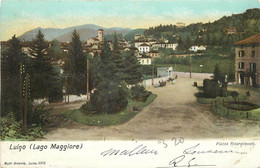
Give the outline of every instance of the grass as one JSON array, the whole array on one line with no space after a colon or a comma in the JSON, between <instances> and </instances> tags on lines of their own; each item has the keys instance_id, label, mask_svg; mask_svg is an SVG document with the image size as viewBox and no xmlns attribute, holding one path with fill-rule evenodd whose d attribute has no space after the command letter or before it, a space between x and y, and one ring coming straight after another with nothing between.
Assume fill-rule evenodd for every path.
<instances>
[{"instance_id":1,"label":"grass","mask_svg":"<svg viewBox=\"0 0 260 168\"><path fill-rule=\"evenodd\" d=\"M223 100L224 98L224 102L231 101L236 101L234 100L236 99L231 96L226 97L206 98L203 97L203 93L202 89L199 89L199 92L194 95L197 97L197 102L203 104L212 104L211 108L214 113L226 118L239 119L246 119L247 117L247 111L248 113L248 119L259 120L260 120L260 108L255 109L246 111L230 109L226 108L223 104ZM255 103L255 104L259 105L260 93L260 88L256 88L245 86L237 85L233 85L235 86L228 86L228 91L230 92L235 91L239 93L239 94L236 100L241 101L245 101L245 100L251 103ZM250 90L251 96L248 97L245 93Z\"/></svg>"},{"instance_id":2,"label":"grass","mask_svg":"<svg viewBox=\"0 0 260 168\"><path fill-rule=\"evenodd\" d=\"M259 108L252 110L245 111L229 109L224 106L223 103L218 103L212 106L212 111L217 114L221 116L226 118L239 119L243 119L247 118L247 112L248 114L248 119L259 120L260 120L260 108Z\"/></svg>"},{"instance_id":3,"label":"grass","mask_svg":"<svg viewBox=\"0 0 260 168\"><path fill-rule=\"evenodd\" d=\"M208 53L209 54L196 55L191 57L191 69L193 73L213 73L216 65L218 64L222 74L228 74L230 73L234 74L235 67L234 66L234 58L232 57L228 57L224 58L222 57L218 54ZM155 61L155 66L159 67L164 66L173 66L174 71L185 72L189 72L190 70L190 65L189 67L190 60L187 58L182 58L171 57L167 58L156 58Z\"/></svg>"},{"instance_id":4,"label":"grass","mask_svg":"<svg viewBox=\"0 0 260 168\"><path fill-rule=\"evenodd\" d=\"M224 99L224 102L231 101L240 100L238 101L243 101L247 100L248 97L247 97L246 93L239 93L238 97L235 100L235 98L231 96L223 97L209 98L205 98L203 94L203 91L202 90L198 90L200 91L194 95L197 97L197 102L201 104L211 104L217 102L223 102ZM232 91L228 91L228 94L232 93L230 92Z\"/></svg>"},{"instance_id":5,"label":"grass","mask_svg":"<svg viewBox=\"0 0 260 168\"><path fill-rule=\"evenodd\" d=\"M74 120L74 121L88 125L95 126L105 126L122 124L128 121L138 113L132 111L132 107L135 105L138 109L148 106L151 103L156 99L157 95L153 94L152 94L147 98L146 102L137 102L130 100L129 101L127 108L123 111L119 113L113 114L97 114L87 115L82 112L78 109L72 110L67 111L63 113L63 116L70 119Z\"/></svg>"},{"instance_id":6,"label":"grass","mask_svg":"<svg viewBox=\"0 0 260 168\"><path fill-rule=\"evenodd\" d=\"M249 91L251 95L249 98L249 101L256 104L260 106L260 88L257 88L244 85L235 85L233 86L229 86L229 90L234 91L236 91L243 94L246 94L247 91Z\"/></svg>"}]
</instances>

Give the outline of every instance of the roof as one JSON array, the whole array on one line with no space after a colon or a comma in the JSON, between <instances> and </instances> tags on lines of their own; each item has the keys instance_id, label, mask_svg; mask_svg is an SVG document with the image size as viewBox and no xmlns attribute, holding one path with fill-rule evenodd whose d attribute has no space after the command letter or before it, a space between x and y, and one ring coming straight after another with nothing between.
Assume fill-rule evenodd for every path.
<instances>
[{"instance_id":1,"label":"roof","mask_svg":"<svg viewBox=\"0 0 260 168\"><path fill-rule=\"evenodd\" d=\"M138 49L134 47L131 47L128 49L133 50L138 50Z\"/></svg>"},{"instance_id":2,"label":"roof","mask_svg":"<svg viewBox=\"0 0 260 168\"><path fill-rule=\"evenodd\" d=\"M148 44L144 43L140 45L138 46L150 46Z\"/></svg>"},{"instance_id":3,"label":"roof","mask_svg":"<svg viewBox=\"0 0 260 168\"><path fill-rule=\"evenodd\" d=\"M233 44L235 44L235 45L250 44L260 44L260 33L259 33L257 34L256 34L250 37L243 40L239 41Z\"/></svg>"},{"instance_id":4,"label":"roof","mask_svg":"<svg viewBox=\"0 0 260 168\"><path fill-rule=\"evenodd\" d=\"M158 53L158 51L151 51L148 53Z\"/></svg>"},{"instance_id":5,"label":"roof","mask_svg":"<svg viewBox=\"0 0 260 168\"><path fill-rule=\"evenodd\" d=\"M143 55L139 58L150 58L151 60L151 57L149 56Z\"/></svg>"}]
</instances>

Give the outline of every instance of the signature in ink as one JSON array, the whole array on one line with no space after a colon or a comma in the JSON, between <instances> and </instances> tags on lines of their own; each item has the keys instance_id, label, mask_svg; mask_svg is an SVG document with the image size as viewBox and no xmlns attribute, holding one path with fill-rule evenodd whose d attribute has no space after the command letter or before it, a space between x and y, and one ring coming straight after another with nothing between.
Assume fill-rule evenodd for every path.
<instances>
[{"instance_id":1,"label":"signature in ink","mask_svg":"<svg viewBox=\"0 0 260 168\"><path fill-rule=\"evenodd\" d=\"M169 162L169 166L176 167L188 167L186 168L193 167L212 167L217 165L203 164L199 164L193 163L196 158L194 157L186 161L189 161L184 164L185 159L184 161L184 159L187 157L184 155L180 155L182 156L179 156L175 158Z\"/></svg>"}]
</instances>

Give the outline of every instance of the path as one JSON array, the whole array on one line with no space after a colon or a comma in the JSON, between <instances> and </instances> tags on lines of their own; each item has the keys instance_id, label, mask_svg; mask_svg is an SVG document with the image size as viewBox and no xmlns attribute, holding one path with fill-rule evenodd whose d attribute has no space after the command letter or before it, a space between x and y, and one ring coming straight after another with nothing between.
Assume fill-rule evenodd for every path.
<instances>
[{"instance_id":1,"label":"path","mask_svg":"<svg viewBox=\"0 0 260 168\"><path fill-rule=\"evenodd\" d=\"M239 120L230 120L218 117L212 114L209 107L206 105L197 104L194 94L197 92L197 88L192 86L193 82L198 81L200 85L203 81L199 79L198 80L186 78L178 78L178 81L173 85L169 84L168 86L161 88L150 88L151 91L158 95L157 99L128 122L122 125L102 127L84 125L67 119L60 127L48 133L43 140L101 140L105 139L110 140L126 140L141 139L145 140L160 139L170 139L175 136L181 136L187 138L197 139L202 138L216 138L259 137L260 133L260 123L255 121Z\"/></svg>"}]
</instances>

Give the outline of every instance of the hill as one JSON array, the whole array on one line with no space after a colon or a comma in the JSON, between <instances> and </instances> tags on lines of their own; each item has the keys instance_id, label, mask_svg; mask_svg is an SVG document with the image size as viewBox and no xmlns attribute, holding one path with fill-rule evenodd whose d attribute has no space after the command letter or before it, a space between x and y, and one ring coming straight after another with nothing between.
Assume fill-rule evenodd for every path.
<instances>
[{"instance_id":1,"label":"hill","mask_svg":"<svg viewBox=\"0 0 260 168\"><path fill-rule=\"evenodd\" d=\"M74 29L78 30L77 31L80 35L82 41L85 41L92 37L96 37L97 35L97 30L101 28L102 29L104 29L104 35L111 34L115 32L118 34L120 34L124 35L131 31L131 29L129 28L114 27L110 28L105 28L97 25L91 24L84 24L86 25L75 26L67 28L62 29L54 28L37 28L29 31L19 36L19 39L26 41L31 41L35 36L39 30L41 30L45 36L46 40L51 40L56 39L62 42L70 41L71 39L71 35Z\"/></svg>"},{"instance_id":2,"label":"hill","mask_svg":"<svg viewBox=\"0 0 260 168\"><path fill-rule=\"evenodd\" d=\"M135 35L139 34L137 35L144 35L144 33L145 29L134 29L136 30L129 31L129 32L125 34L124 38L128 40L129 41L133 41L135 36Z\"/></svg>"},{"instance_id":3,"label":"hill","mask_svg":"<svg viewBox=\"0 0 260 168\"><path fill-rule=\"evenodd\" d=\"M174 25L161 25L147 29L144 33L147 36L151 36L154 38L160 38L162 37L168 39L169 41L176 42L179 40L184 44L186 43L190 43L186 45L201 45L199 44L210 45L231 46L234 42L247 37L251 36L260 32L260 11L259 7L254 9L249 9L242 13L238 14L234 14L230 16L225 16L211 23L199 23L191 24L185 27L178 27Z\"/></svg>"}]
</instances>

